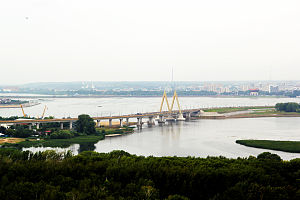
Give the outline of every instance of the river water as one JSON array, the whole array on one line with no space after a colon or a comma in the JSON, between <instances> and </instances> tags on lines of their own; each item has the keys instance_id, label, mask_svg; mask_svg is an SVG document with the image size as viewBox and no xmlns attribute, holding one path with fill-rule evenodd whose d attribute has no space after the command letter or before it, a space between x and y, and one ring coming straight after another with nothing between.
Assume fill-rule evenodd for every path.
<instances>
[{"instance_id":1,"label":"river water","mask_svg":"<svg viewBox=\"0 0 300 200\"><path fill-rule=\"evenodd\" d=\"M156 125L151 128L146 127L141 130L135 130L135 133L117 137L107 138L95 144L95 151L100 152L109 152L113 150L124 150L132 154L148 156L193 156L197 157L218 156L223 156L232 158L243 157L247 157L251 155L257 156L259 153L267 151L280 155L283 159L288 160L295 158L300 157L300 154L252 148L243 146L235 143L236 139L261 139L284 140L300 140L300 118L293 118L254 118L232 119L213 120L205 119L163 125L163 126ZM40 99L40 105L24 109L28 115L34 116L41 115L45 104L48 108L46 115L51 115L57 117L75 117L80 114L84 113L94 116L100 116L126 114L140 112L157 111L160 105L161 98L56 98ZM183 108L215 107L240 106L254 106L274 105L279 102L299 102L298 98L221 98L199 97L184 97L179 99ZM21 116L21 109L0 109L0 116L8 116L17 115ZM79 145L75 144L68 148L64 149L56 148L57 151L71 150L76 155L79 150ZM52 148L28 148L29 150L36 151L43 150Z\"/></svg>"},{"instance_id":2,"label":"river water","mask_svg":"<svg viewBox=\"0 0 300 200\"><path fill-rule=\"evenodd\" d=\"M103 116L138 113L158 111L161 103L161 97L138 98L134 97L129 98L121 97L116 97L114 98L42 98L38 100L40 104L36 106L23 108L26 114L33 117L41 116L45 105L48 107L45 116L66 117L76 117L81 114L88 114L91 116ZM226 98L204 97L179 97L180 102L182 109L196 108L219 107L242 106L257 106L274 105L279 102L299 102L300 98ZM2 108L0 111L0 116L8 117L9 116L22 116L22 112L21 108ZM176 104L173 108L177 109Z\"/></svg>"}]
</instances>

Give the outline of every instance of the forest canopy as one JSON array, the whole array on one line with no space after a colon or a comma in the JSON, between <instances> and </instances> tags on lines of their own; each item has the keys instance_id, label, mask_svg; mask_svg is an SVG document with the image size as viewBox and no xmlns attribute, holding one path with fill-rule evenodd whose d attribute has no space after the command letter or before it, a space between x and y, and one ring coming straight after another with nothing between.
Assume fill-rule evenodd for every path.
<instances>
[{"instance_id":1,"label":"forest canopy","mask_svg":"<svg viewBox=\"0 0 300 200\"><path fill-rule=\"evenodd\" d=\"M184 157L147 157L132 155L123 151L114 151L110 153L99 153L86 151L76 156L71 155L70 152L64 153L56 153L52 151L39 152L34 154L28 151L21 151L10 149L0 149L0 195L2 199L240 199L300 199L300 158L289 161L283 161L276 154L264 153L256 157L251 156L247 158L230 159L223 157L210 157L206 158Z\"/></svg>"}]
</instances>

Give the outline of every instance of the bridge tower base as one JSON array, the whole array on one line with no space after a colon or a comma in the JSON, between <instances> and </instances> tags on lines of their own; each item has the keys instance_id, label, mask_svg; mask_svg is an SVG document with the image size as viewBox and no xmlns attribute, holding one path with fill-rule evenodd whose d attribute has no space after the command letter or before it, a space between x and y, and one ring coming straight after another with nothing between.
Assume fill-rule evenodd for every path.
<instances>
[{"instance_id":1,"label":"bridge tower base","mask_svg":"<svg viewBox=\"0 0 300 200\"><path fill-rule=\"evenodd\" d=\"M184 118L182 113L180 113L177 118L176 120L179 121L185 121L185 118Z\"/></svg>"}]
</instances>

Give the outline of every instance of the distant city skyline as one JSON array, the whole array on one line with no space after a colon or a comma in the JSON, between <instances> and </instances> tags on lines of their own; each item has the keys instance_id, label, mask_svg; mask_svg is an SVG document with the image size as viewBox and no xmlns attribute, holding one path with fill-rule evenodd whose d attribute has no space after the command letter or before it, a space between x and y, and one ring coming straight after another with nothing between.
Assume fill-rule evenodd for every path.
<instances>
[{"instance_id":1,"label":"distant city skyline","mask_svg":"<svg viewBox=\"0 0 300 200\"><path fill-rule=\"evenodd\" d=\"M269 80L299 80L300 68L300 22L299 1L295 0L284 2L277 0L266 0L240 1L236 0L196 1L169 0L159 1L128 0L98 1L61 0L47 1L30 0L26 1L18 0L0 1L0 68L1 72L0 85L24 84L34 82L104 81L170 81L173 66L175 81L236 81Z\"/></svg>"}]
</instances>

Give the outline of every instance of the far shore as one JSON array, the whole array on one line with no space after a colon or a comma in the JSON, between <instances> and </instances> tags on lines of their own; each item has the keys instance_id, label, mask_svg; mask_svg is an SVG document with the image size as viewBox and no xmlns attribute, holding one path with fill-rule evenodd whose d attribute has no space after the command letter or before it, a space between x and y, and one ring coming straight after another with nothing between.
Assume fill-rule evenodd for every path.
<instances>
[{"instance_id":1,"label":"far shore","mask_svg":"<svg viewBox=\"0 0 300 200\"><path fill-rule=\"evenodd\" d=\"M252 107L230 107L206 109L202 116L195 118L204 119L223 119L244 118L252 118L271 117L300 117L300 113L298 112L287 112L279 111L275 110L275 107L271 106L256 106Z\"/></svg>"},{"instance_id":2,"label":"far shore","mask_svg":"<svg viewBox=\"0 0 300 200\"><path fill-rule=\"evenodd\" d=\"M37 94L36 95L32 94L29 96L23 95L25 96L20 95L20 96L15 95L11 95L5 96L0 93L0 97L3 98L3 97L8 98L8 97L11 98L33 99L52 98L153 98L158 97L156 98L161 98L162 94L161 96L156 95L142 96L136 95L132 96L128 95L81 95L75 96L77 95L72 96L64 95L54 95L48 94L49 95ZM217 95L212 95L200 96L180 95L180 97L189 97L193 98L202 97L221 98L254 98L252 99L259 98L290 98L292 97L282 96L237 96Z\"/></svg>"}]
</instances>

